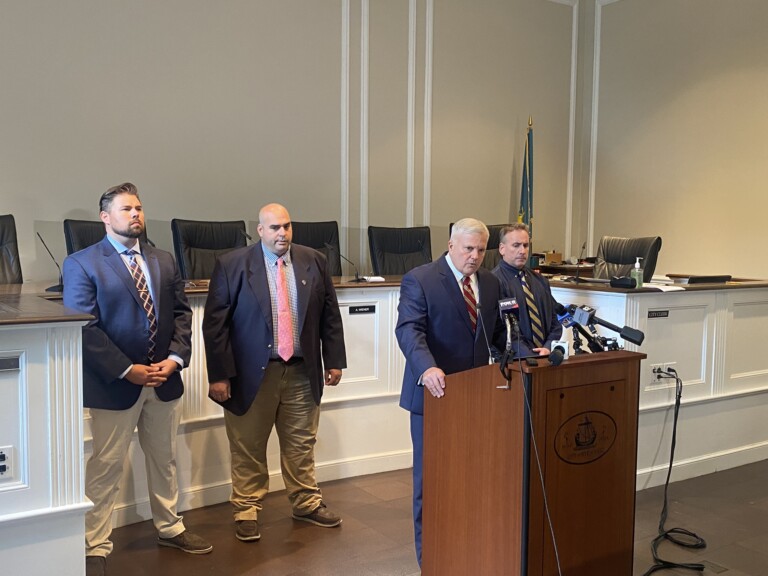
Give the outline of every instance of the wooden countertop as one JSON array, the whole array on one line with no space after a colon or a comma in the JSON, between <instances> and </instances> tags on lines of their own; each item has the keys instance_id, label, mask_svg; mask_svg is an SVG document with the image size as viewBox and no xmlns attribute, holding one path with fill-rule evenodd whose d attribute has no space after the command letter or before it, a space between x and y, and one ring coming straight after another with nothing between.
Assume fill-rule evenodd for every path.
<instances>
[{"instance_id":1,"label":"wooden countertop","mask_svg":"<svg viewBox=\"0 0 768 576\"><path fill-rule=\"evenodd\" d=\"M60 302L53 302L33 294L22 293L20 290L14 291L7 289L5 285L0 285L0 326L72 322L86 322L92 319L92 316L71 310L62 306Z\"/></svg>"},{"instance_id":2,"label":"wooden countertop","mask_svg":"<svg viewBox=\"0 0 768 576\"><path fill-rule=\"evenodd\" d=\"M30 282L19 285L0 285L0 326L81 321L86 323L92 317L61 306L62 294L58 292L46 292L45 289L51 285L51 281L45 282ZM606 284L583 282L575 283L552 279L550 283L552 287L587 291L630 294L658 294L660 289L647 285L639 289L613 288ZM768 280L736 279L726 283L678 285L682 290L669 292L673 294L683 294L688 292L756 288L768 288ZM358 289L395 288L400 285L401 276L387 276L383 282L354 282L353 276L334 277L334 286L338 289ZM192 295L206 294L208 290L208 281L189 281L186 292Z\"/></svg>"}]
</instances>

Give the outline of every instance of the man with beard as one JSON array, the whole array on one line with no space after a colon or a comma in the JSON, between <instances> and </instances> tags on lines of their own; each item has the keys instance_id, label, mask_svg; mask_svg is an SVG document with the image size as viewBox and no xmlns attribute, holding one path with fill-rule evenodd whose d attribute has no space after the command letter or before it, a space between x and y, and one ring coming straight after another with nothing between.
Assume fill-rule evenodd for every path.
<instances>
[{"instance_id":1,"label":"man with beard","mask_svg":"<svg viewBox=\"0 0 768 576\"><path fill-rule=\"evenodd\" d=\"M85 493L95 506L86 514L86 576L104 575L107 557L114 547L110 539L113 512L124 465L135 427L146 461L150 503L159 544L194 554L205 554L213 549L208 542L186 530L181 517L177 514L176 437L181 415L182 382L180 372L191 360L191 312L178 269L170 254L138 242L144 230L144 214L136 187L129 182L105 191L100 200L100 217L106 228L106 236L102 241L70 256L64 262L64 305L95 317L82 330L84 406L90 409L93 452L86 466Z\"/></svg>"},{"instance_id":2,"label":"man with beard","mask_svg":"<svg viewBox=\"0 0 768 576\"><path fill-rule=\"evenodd\" d=\"M416 558L421 566L423 421L425 391L438 398L451 393L446 388L444 376L488 364L490 343L501 349L504 345L504 328L499 316L498 303L502 295L498 279L481 267L490 233L484 223L472 218L464 218L453 224L447 253L434 262L417 267L402 277L396 336L406 361L400 406L410 412L410 424L413 449L413 509Z\"/></svg>"}]
</instances>

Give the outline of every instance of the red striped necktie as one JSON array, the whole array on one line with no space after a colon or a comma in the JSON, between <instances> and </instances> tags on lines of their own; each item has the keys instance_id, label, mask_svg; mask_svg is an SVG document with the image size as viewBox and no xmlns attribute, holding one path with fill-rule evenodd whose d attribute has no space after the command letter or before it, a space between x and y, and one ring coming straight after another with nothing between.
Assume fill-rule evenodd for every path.
<instances>
[{"instance_id":1,"label":"red striped necktie","mask_svg":"<svg viewBox=\"0 0 768 576\"><path fill-rule=\"evenodd\" d=\"M467 309L469 315L473 333L476 331L477 321L477 303L471 284L471 280L469 276L464 276L462 281L463 289L463 295Z\"/></svg>"}]
</instances>

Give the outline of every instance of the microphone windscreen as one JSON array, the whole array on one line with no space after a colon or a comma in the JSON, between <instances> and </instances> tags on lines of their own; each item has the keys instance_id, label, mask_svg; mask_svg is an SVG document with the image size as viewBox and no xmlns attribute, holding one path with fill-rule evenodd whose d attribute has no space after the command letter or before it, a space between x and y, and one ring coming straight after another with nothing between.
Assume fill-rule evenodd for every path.
<instances>
[{"instance_id":1,"label":"microphone windscreen","mask_svg":"<svg viewBox=\"0 0 768 576\"><path fill-rule=\"evenodd\" d=\"M551 352L548 357L550 364L554 366L559 366L562 362L564 358L564 353L562 347L556 346Z\"/></svg>"}]
</instances>

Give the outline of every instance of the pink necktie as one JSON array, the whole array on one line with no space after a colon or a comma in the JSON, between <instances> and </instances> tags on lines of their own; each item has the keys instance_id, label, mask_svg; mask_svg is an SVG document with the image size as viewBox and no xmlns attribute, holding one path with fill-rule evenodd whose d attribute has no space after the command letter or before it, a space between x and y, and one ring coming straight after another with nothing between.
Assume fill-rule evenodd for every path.
<instances>
[{"instance_id":1,"label":"pink necktie","mask_svg":"<svg viewBox=\"0 0 768 576\"><path fill-rule=\"evenodd\" d=\"M289 297L285 269L285 262L283 258L278 258L278 272L276 280L276 285L278 308L278 354L284 361L288 361L292 357L294 352L293 335L293 324L289 301Z\"/></svg>"}]
</instances>

